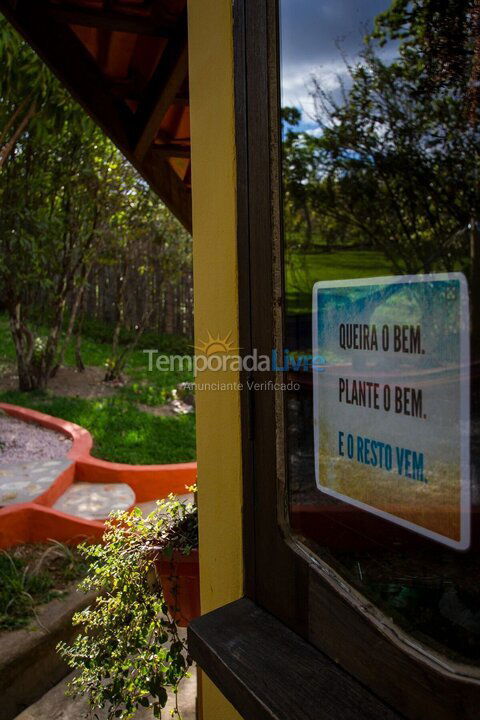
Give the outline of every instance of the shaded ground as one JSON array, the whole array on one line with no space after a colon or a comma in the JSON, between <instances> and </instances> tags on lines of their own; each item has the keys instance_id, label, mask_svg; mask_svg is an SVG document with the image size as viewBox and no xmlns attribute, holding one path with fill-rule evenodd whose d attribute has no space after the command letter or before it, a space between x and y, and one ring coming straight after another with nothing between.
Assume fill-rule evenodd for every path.
<instances>
[{"instance_id":1,"label":"shaded ground","mask_svg":"<svg viewBox=\"0 0 480 720\"><path fill-rule=\"evenodd\" d=\"M87 367L84 372L80 373L73 367L65 367L59 369L55 377L50 380L48 386L49 390L52 394L67 397L100 398L113 396L125 383L104 383L105 369L98 367ZM0 392L13 390L17 390L18 386L18 378L14 371L13 367L9 367L0 374Z\"/></svg>"},{"instance_id":2,"label":"shaded ground","mask_svg":"<svg viewBox=\"0 0 480 720\"><path fill-rule=\"evenodd\" d=\"M95 399L113 397L123 389L129 389L130 379L125 376L122 381L114 382L104 382L105 370L99 367L86 367L84 372L79 372L73 367L60 368L55 377L50 380L48 386L49 394L65 397ZM166 398L165 404L158 405L138 404L138 409L155 416L170 417L187 413L191 411L191 407L176 398ZM18 386L18 377L11 366L0 374L0 392L16 391ZM0 426L0 438L2 438Z\"/></svg>"},{"instance_id":3,"label":"shaded ground","mask_svg":"<svg viewBox=\"0 0 480 720\"><path fill-rule=\"evenodd\" d=\"M18 715L16 720L61 720L85 720L85 717L89 717L88 713L89 707L86 699L80 697L75 699L65 696L66 687L71 676L67 678L54 687L33 705ZM195 710L196 700L196 671L193 667L191 677L184 680L180 687L178 702L182 720L195 720L196 716ZM134 720L153 720L153 711L141 708L136 715ZM166 708L162 712L162 718L169 718L175 706L174 699L170 693ZM106 711L95 711L95 716L99 720L104 720L107 716Z\"/></svg>"}]
</instances>

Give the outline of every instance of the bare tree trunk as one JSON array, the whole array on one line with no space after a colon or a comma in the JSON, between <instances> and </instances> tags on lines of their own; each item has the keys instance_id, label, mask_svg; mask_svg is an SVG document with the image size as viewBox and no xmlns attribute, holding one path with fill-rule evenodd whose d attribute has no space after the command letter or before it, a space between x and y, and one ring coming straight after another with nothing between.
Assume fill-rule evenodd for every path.
<instances>
[{"instance_id":1,"label":"bare tree trunk","mask_svg":"<svg viewBox=\"0 0 480 720\"><path fill-rule=\"evenodd\" d=\"M19 105L11 116L2 130L0 134L0 144L3 143L8 133L13 126L20 115L23 111L28 101L28 98L26 98Z\"/></svg>"},{"instance_id":2,"label":"bare tree trunk","mask_svg":"<svg viewBox=\"0 0 480 720\"><path fill-rule=\"evenodd\" d=\"M36 112L36 108L35 103L32 103L29 109L16 129L13 133L9 140L5 143L0 152L0 170L4 165L8 158L13 151L18 141Z\"/></svg>"},{"instance_id":3,"label":"bare tree trunk","mask_svg":"<svg viewBox=\"0 0 480 720\"><path fill-rule=\"evenodd\" d=\"M63 365L66 351L74 330L77 317L80 308L84 297L84 294L90 271L90 269L84 268L80 285L75 295L74 300L70 314L69 322L60 352L58 361L53 369L51 373L51 377L55 376L61 366Z\"/></svg>"},{"instance_id":4,"label":"bare tree trunk","mask_svg":"<svg viewBox=\"0 0 480 720\"><path fill-rule=\"evenodd\" d=\"M173 334L174 330L174 314L175 310L174 295L174 289L172 284L169 280L166 291L166 303L165 326L165 332L168 334Z\"/></svg>"},{"instance_id":5,"label":"bare tree trunk","mask_svg":"<svg viewBox=\"0 0 480 720\"><path fill-rule=\"evenodd\" d=\"M127 287L126 279L127 267L125 262L121 269L121 274L118 279L116 305L117 317L112 339L112 356L110 360L110 365L107 370L104 380L108 382L118 379L119 375L118 364L118 351L120 335L121 330L124 324L125 312L125 295Z\"/></svg>"},{"instance_id":6,"label":"bare tree trunk","mask_svg":"<svg viewBox=\"0 0 480 720\"><path fill-rule=\"evenodd\" d=\"M305 250L308 252L311 248L313 236L313 228L310 209L306 200L303 206L303 210L305 221L306 226L305 231Z\"/></svg>"},{"instance_id":7,"label":"bare tree trunk","mask_svg":"<svg viewBox=\"0 0 480 720\"><path fill-rule=\"evenodd\" d=\"M150 310L150 312L146 313L139 323L137 331L134 340L126 345L115 361L112 367L110 368L105 377L105 381L112 381L120 378L126 364L128 357L136 348L147 326L153 310Z\"/></svg>"},{"instance_id":8,"label":"bare tree trunk","mask_svg":"<svg viewBox=\"0 0 480 720\"><path fill-rule=\"evenodd\" d=\"M16 353L19 384L19 390L24 391L28 391L36 389L35 379L32 375L31 362L34 349L34 339L31 333L22 322L21 315L21 307L20 303L16 303L14 307L9 309L11 331Z\"/></svg>"},{"instance_id":9,"label":"bare tree trunk","mask_svg":"<svg viewBox=\"0 0 480 720\"><path fill-rule=\"evenodd\" d=\"M85 315L85 306L83 305L77 325L75 331L75 358L76 368L79 373L85 372L85 367L81 353L82 331L83 326L83 322Z\"/></svg>"}]
</instances>

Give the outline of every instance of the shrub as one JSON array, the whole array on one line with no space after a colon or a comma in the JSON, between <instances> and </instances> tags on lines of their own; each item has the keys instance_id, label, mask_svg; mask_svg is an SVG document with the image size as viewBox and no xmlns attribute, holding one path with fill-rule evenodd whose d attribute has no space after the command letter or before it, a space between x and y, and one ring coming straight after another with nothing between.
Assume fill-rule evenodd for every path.
<instances>
[{"instance_id":1,"label":"shrub","mask_svg":"<svg viewBox=\"0 0 480 720\"><path fill-rule=\"evenodd\" d=\"M187 554L197 545L198 530L196 507L170 496L168 500L159 502L155 511L144 519L139 508L130 513L114 513L107 522L102 545L81 545L81 550L90 563L89 573L80 588L99 592L95 604L77 614L72 622L81 629L73 645L59 644L58 649L71 668L79 671L68 689L72 695L87 695L92 709L106 709L108 720L132 718L140 707L151 708L158 719L166 703L169 688L177 696L179 683L187 674L191 663L185 641L180 637L177 626L166 603L156 574L155 563L161 554L169 556L175 549ZM178 703L174 712L180 719Z\"/></svg>"}]
</instances>

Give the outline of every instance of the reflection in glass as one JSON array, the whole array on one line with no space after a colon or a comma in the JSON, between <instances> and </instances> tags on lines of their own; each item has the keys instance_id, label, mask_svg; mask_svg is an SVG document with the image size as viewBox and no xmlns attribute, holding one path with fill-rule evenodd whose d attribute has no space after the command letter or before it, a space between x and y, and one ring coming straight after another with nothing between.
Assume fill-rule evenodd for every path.
<instances>
[{"instance_id":1,"label":"reflection in glass","mask_svg":"<svg viewBox=\"0 0 480 720\"><path fill-rule=\"evenodd\" d=\"M421 326L428 352L413 363L407 354L374 353L361 348L344 357L335 357L335 343L321 340L326 315L317 315L319 342L314 350L328 355L324 374L315 380L334 382L334 394L316 394L319 433L328 428L337 433L347 424L398 440L407 432L410 444L438 448L437 473L426 467L432 493L449 483L438 469L453 457L458 478L472 483L471 501L460 510L447 533L458 540L461 526L469 525L468 552L461 552L317 488L315 467L313 373L300 374L301 391L289 393L286 401L290 516L293 532L411 633L453 658L480 662L480 582L476 514L476 472L478 452L478 366L480 359L480 244L479 223L480 4L474 0L324 0L281 0L282 69L282 137L283 155L286 348L293 353L312 351L312 292L316 283L379 277L419 276L441 273L468 283L470 368L461 355L462 320L454 301L447 298L458 290L446 285L434 291L432 283L417 283L416 293L431 293L426 304L410 293L375 300L359 324ZM372 419L371 408L334 403L341 377L424 389L425 413L409 418L408 432L384 414ZM421 490L417 476L396 478L397 500L418 493L418 513L434 531L443 528L441 502ZM374 480L369 468L342 463L333 481L351 498L354 482L374 485L378 506L387 490L384 475ZM336 325L354 321L353 289L329 296ZM470 376L471 428L459 409L462 384ZM470 447L471 467L459 477L460 447ZM360 498L371 497L372 488L363 487L355 491ZM329 464L343 459L330 448ZM369 293L375 298L374 280Z\"/></svg>"}]
</instances>

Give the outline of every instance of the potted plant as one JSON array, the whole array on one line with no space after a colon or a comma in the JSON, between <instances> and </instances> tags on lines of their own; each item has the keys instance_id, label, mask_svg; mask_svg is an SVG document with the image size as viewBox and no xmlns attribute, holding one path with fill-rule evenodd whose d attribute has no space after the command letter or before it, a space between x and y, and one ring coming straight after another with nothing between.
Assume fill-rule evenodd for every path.
<instances>
[{"instance_id":1,"label":"potted plant","mask_svg":"<svg viewBox=\"0 0 480 720\"><path fill-rule=\"evenodd\" d=\"M185 625L199 609L198 568L198 527L196 506L170 495L167 500L159 501L155 510L144 518L138 508L130 512L113 513L107 521L102 544L80 546L81 553L89 562L89 571L79 588L99 592L95 604L76 614L72 621L80 630L72 645L60 644L58 650L69 666L78 671L69 687L70 694L87 696L92 709L106 709L108 720L133 718L140 707L153 709L153 717L160 717L167 700L167 693L170 689L176 698L181 680L186 677L191 663L184 638L179 632L179 624ZM177 702L174 715L182 718Z\"/></svg>"},{"instance_id":2,"label":"potted plant","mask_svg":"<svg viewBox=\"0 0 480 720\"><path fill-rule=\"evenodd\" d=\"M196 505L184 502L171 494L167 501L158 504L158 512L162 516L152 535L153 545L151 549L157 575L163 594L171 615L178 626L183 627L200 614L198 539L198 520Z\"/></svg>"}]
</instances>

